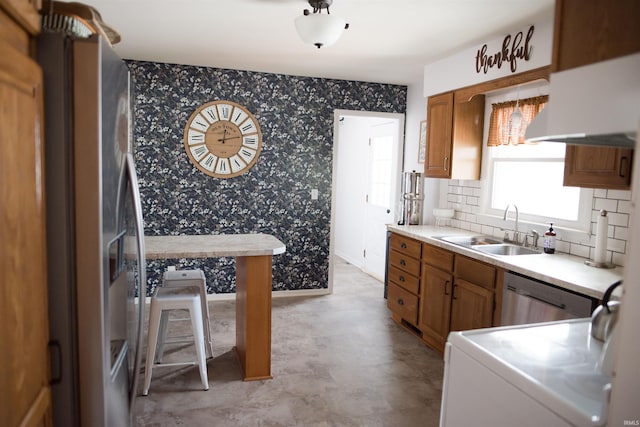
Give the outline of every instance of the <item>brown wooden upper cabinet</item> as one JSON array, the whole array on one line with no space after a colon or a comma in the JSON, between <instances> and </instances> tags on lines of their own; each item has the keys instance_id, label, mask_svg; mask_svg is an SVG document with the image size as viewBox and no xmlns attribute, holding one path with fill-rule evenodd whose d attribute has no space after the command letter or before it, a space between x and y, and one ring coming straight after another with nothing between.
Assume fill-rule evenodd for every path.
<instances>
[{"instance_id":1,"label":"brown wooden upper cabinet","mask_svg":"<svg viewBox=\"0 0 640 427\"><path fill-rule=\"evenodd\" d=\"M572 186L594 188L621 189L629 189L631 182L631 174L633 150L603 147L567 145L565 157L564 186Z\"/></svg>"},{"instance_id":2,"label":"brown wooden upper cabinet","mask_svg":"<svg viewBox=\"0 0 640 427\"><path fill-rule=\"evenodd\" d=\"M626 55L640 50L640 2L636 0L556 0L552 72L556 72Z\"/></svg>"},{"instance_id":3,"label":"brown wooden upper cabinet","mask_svg":"<svg viewBox=\"0 0 640 427\"><path fill-rule=\"evenodd\" d=\"M461 179L480 179L480 171L484 117L484 95L476 95L468 101L455 99L454 91L429 97L427 105L427 139L424 172L426 177Z\"/></svg>"},{"instance_id":4,"label":"brown wooden upper cabinet","mask_svg":"<svg viewBox=\"0 0 640 427\"><path fill-rule=\"evenodd\" d=\"M622 56L640 51L640 0L556 0L552 72L556 72ZM564 185L593 188L629 189L631 180L631 165L633 150L613 148L568 145L566 151Z\"/></svg>"}]
</instances>

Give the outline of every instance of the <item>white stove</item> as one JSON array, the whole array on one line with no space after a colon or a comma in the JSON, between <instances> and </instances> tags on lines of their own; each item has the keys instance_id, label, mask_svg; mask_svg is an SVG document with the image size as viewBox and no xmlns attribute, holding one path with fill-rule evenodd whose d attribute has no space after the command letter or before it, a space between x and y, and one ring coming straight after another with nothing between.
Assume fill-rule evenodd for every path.
<instances>
[{"instance_id":1,"label":"white stove","mask_svg":"<svg viewBox=\"0 0 640 427\"><path fill-rule=\"evenodd\" d=\"M473 425L478 426L598 426L605 425L611 378L599 369L603 343L590 336L590 318L547 323L504 327L450 333L445 352L445 368L441 420L441 426Z\"/></svg>"}]
</instances>

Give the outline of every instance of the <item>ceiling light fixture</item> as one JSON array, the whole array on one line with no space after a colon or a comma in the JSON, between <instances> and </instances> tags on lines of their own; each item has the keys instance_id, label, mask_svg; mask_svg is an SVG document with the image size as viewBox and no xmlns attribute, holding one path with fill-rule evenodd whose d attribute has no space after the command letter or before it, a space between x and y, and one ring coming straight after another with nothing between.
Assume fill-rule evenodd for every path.
<instances>
[{"instance_id":1,"label":"ceiling light fixture","mask_svg":"<svg viewBox=\"0 0 640 427\"><path fill-rule=\"evenodd\" d=\"M522 133L524 133L521 127L522 119L522 113L519 107L519 90L520 86L517 86L517 92L516 105L514 111L511 113L509 123L510 132L509 133L509 143L514 145L519 143L519 139Z\"/></svg>"},{"instance_id":2,"label":"ceiling light fixture","mask_svg":"<svg viewBox=\"0 0 640 427\"><path fill-rule=\"evenodd\" d=\"M510 132L511 136L515 141L516 145L520 135L522 132L521 126L522 120L522 114L517 102L515 109L512 113L510 117Z\"/></svg>"},{"instance_id":3,"label":"ceiling light fixture","mask_svg":"<svg viewBox=\"0 0 640 427\"><path fill-rule=\"evenodd\" d=\"M329 7L334 0L308 0L308 2L313 9L313 13L306 9L303 11L303 15L296 18L295 25L297 31L302 40L306 43L312 44L319 48L323 46L329 46L335 43L340 37L343 31L350 26L344 19L334 15L330 15ZM322 14L322 9L326 9L327 14Z\"/></svg>"}]
</instances>

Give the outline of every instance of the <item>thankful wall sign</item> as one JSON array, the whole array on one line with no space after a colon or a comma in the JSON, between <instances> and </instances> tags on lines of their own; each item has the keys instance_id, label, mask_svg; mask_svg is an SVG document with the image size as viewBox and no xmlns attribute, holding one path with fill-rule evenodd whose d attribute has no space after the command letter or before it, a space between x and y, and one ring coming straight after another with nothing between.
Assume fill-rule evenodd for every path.
<instances>
[{"instance_id":1,"label":"thankful wall sign","mask_svg":"<svg viewBox=\"0 0 640 427\"><path fill-rule=\"evenodd\" d=\"M502 44L499 50L494 52L488 52L488 45L484 44L477 52L475 59L475 69L478 74L482 73L486 74L490 69L495 68L501 69L504 66L508 66L513 74L517 71L518 61L530 61L533 46L531 42L534 32L534 26L531 25L526 34L521 31L513 35L508 35L503 39Z\"/></svg>"}]
</instances>

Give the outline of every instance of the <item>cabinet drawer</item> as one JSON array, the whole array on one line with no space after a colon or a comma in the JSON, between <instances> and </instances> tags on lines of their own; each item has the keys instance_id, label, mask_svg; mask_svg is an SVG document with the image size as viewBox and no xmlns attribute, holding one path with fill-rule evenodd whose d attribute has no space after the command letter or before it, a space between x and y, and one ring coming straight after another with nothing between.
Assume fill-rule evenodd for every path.
<instances>
[{"instance_id":1,"label":"cabinet drawer","mask_svg":"<svg viewBox=\"0 0 640 427\"><path fill-rule=\"evenodd\" d=\"M495 286L496 268L490 265L459 255L456 257L455 266L455 277L488 289L493 290Z\"/></svg>"},{"instance_id":2,"label":"cabinet drawer","mask_svg":"<svg viewBox=\"0 0 640 427\"><path fill-rule=\"evenodd\" d=\"M453 270L453 266L454 254L447 250L443 249L427 244L423 244L423 261L426 263L445 271L452 272Z\"/></svg>"},{"instance_id":3,"label":"cabinet drawer","mask_svg":"<svg viewBox=\"0 0 640 427\"><path fill-rule=\"evenodd\" d=\"M391 283L388 288L388 294L387 305L389 309L406 321L414 325L417 323L418 309L418 297L402 288Z\"/></svg>"},{"instance_id":4,"label":"cabinet drawer","mask_svg":"<svg viewBox=\"0 0 640 427\"><path fill-rule=\"evenodd\" d=\"M407 272L415 276L420 276L420 260L418 259L412 258L400 252L394 251L396 250L391 250L389 256L389 264L394 267Z\"/></svg>"},{"instance_id":5,"label":"cabinet drawer","mask_svg":"<svg viewBox=\"0 0 640 427\"><path fill-rule=\"evenodd\" d=\"M390 248L414 258L419 259L421 255L421 242L393 233L390 238Z\"/></svg>"},{"instance_id":6,"label":"cabinet drawer","mask_svg":"<svg viewBox=\"0 0 640 427\"><path fill-rule=\"evenodd\" d=\"M392 266L389 266L388 277L389 281L394 283L417 295L419 292L419 277L411 275Z\"/></svg>"}]
</instances>

